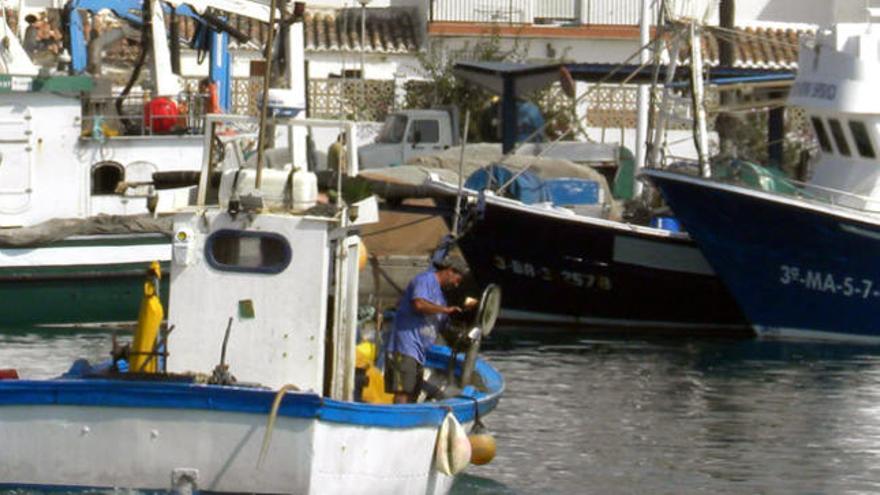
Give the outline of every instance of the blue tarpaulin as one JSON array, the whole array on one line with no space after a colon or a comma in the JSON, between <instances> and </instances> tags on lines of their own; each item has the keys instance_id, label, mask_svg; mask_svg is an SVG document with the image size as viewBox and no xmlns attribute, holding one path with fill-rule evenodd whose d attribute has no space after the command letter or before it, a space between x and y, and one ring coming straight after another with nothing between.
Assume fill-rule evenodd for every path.
<instances>
[{"instance_id":1,"label":"blue tarpaulin","mask_svg":"<svg viewBox=\"0 0 880 495\"><path fill-rule=\"evenodd\" d=\"M543 181L537 176L529 172L523 172L512 183L505 188L505 196L514 198L526 204L531 204L549 201L549 195ZM490 190L495 191L512 180L516 173L502 166L494 164L476 171L466 180L464 187L475 190Z\"/></svg>"}]
</instances>

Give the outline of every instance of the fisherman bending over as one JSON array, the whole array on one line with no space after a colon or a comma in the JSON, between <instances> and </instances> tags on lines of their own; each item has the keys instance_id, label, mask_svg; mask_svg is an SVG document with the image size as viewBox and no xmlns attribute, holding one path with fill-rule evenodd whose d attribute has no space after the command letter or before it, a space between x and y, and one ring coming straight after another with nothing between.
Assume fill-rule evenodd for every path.
<instances>
[{"instance_id":1,"label":"fisherman bending over","mask_svg":"<svg viewBox=\"0 0 880 495\"><path fill-rule=\"evenodd\" d=\"M448 306L442 289L451 289L458 286L467 270L466 264L459 258L448 257L442 261L435 262L433 268L419 274L409 283L399 302L394 324L386 346L387 356L385 366L385 388L387 393L394 394L394 402L398 404L415 402L421 390L424 364L427 350L434 342L439 331L447 322L449 315L463 311L459 306Z\"/></svg>"}]
</instances>

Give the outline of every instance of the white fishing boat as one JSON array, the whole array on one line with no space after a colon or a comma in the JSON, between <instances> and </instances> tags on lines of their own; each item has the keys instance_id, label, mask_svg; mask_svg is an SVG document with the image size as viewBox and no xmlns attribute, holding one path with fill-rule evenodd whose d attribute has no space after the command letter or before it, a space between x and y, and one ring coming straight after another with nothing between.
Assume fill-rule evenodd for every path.
<instances>
[{"instance_id":1,"label":"white fishing boat","mask_svg":"<svg viewBox=\"0 0 880 495\"><path fill-rule=\"evenodd\" d=\"M137 311L136 300L144 263L157 259L167 268L171 258L170 221L150 222L145 216L170 212L188 201L186 189L164 189L154 186L156 174L197 173L202 153L204 113L215 105L217 113L229 108L231 73L228 46L231 28L207 14L206 7L228 10L266 22L269 8L260 2L219 0L208 2L160 2L156 0L94 1L70 0L66 5L66 34L71 57L69 70L36 66L0 14L0 128L0 295L0 320L4 325L59 324L131 320ZM209 90L188 88L173 67L180 66L177 33L166 30L166 20L171 14L193 18L206 30L200 48L210 52ZM140 34L142 52L125 89L100 69L101 52L114 40ZM290 91L304 93L302 66L302 22L295 22L287 29L290 58L284 73ZM81 15L111 12L124 26L109 31L87 43ZM151 73L141 88L129 92L141 71L147 65ZM285 20L295 21L294 12L284 11ZM83 73L88 63L92 74Z\"/></svg>"},{"instance_id":2,"label":"white fishing boat","mask_svg":"<svg viewBox=\"0 0 880 495\"><path fill-rule=\"evenodd\" d=\"M355 401L359 224L376 221L376 203L372 197L353 204L314 204L317 190L311 173L293 167L289 181L277 181L279 170L223 170L216 154L205 153L197 205L175 214L168 331L159 332L160 311L154 278L146 284L139 327L126 357L130 372L78 363L64 377L48 380L0 380L0 489L110 490L119 488L236 493L445 493L472 456L465 430L496 406L504 387L499 373L483 361L453 357L449 348L433 347L425 368L435 371L430 381L448 380L447 367L452 361L461 384L445 383L448 397L457 384L456 396L404 405L378 405ZM218 134L240 133L252 119L210 116L206 123ZM205 205L212 188L209 177L217 171L238 181L221 180L220 205ZM277 120L274 125L340 126L338 122ZM488 331L494 322L487 316L479 328ZM472 331L474 351L482 333ZM117 351L113 363L126 355ZM357 172L354 160L348 170ZM349 134L353 125L342 125Z\"/></svg>"}]
</instances>

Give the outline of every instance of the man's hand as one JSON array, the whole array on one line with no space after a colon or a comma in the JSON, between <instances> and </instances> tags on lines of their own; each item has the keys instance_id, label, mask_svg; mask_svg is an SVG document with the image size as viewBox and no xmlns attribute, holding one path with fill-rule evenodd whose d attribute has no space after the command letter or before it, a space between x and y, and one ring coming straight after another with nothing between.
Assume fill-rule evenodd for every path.
<instances>
[{"instance_id":1,"label":"man's hand","mask_svg":"<svg viewBox=\"0 0 880 495\"><path fill-rule=\"evenodd\" d=\"M472 297L467 297L464 302L464 308L467 309L471 309L475 308L479 304L478 300Z\"/></svg>"},{"instance_id":2,"label":"man's hand","mask_svg":"<svg viewBox=\"0 0 880 495\"><path fill-rule=\"evenodd\" d=\"M457 306L449 306L444 309L444 313L448 315L456 314L462 312L462 308L461 308Z\"/></svg>"}]
</instances>

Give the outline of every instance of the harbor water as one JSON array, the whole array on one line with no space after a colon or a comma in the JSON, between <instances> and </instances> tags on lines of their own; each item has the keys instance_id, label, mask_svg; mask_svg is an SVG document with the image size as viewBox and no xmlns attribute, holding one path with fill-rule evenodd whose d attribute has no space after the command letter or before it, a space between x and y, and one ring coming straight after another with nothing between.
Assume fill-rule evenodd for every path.
<instances>
[{"instance_id":1,"label":"harbor water","mask_svg":"<svg viewBox=\"0 0 880 495\"><path fill-rule=\"evenodd\" d=\"M498 456L489 466L471 467L455 486L456 494L689 493L725 494L760 493L868 493L880 491L880 348L830 344L777 342L754 340L620 338L581 334L510 334L497 328L484 354L504 375L508 387L498 409L485 421L498 440ZM16 367L24 377L51 377L63 371L74 358L105 359L112 341L108 332L19 330L0 334L0 368Z\"/></svg>"}]
</instances>

